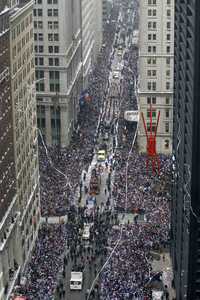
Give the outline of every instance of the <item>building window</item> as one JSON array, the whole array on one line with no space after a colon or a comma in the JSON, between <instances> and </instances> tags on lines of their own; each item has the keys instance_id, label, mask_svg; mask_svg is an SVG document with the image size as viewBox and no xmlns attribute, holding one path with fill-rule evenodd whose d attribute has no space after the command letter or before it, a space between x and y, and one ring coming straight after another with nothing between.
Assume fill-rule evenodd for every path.
<instances>
[{"instance_id":1,"label":"building window","mask_svg":"<svg viewBox=\"0 0 200 300\"><path fill-rule=\"evenodd\" d=\"M169 149L169 140L167 138L164 142L164 145L165 149Z\"/></svg>"},{"instance_id":2,"label":"building window","mask_svg":"<svg viewBox=\"0 0 200 300\"><path fill-rule=\"evenodd\" d=\"M42 70L36 70L36 79L38 80L39 79L43 79L44 77L44 71Z\"/></svg>"},{"instance_id":3,"label":"building window","mask_svg":"<svg viewBox=\"0 0 200 300\"><path fill-rule=\"evenodd\" d=\"M165 117L168 118L169 118L169 109L166 109L165 112Z\"/></svg>"},{"instance_id":4,"label":"building window","mask_svg":"<svg viewBox=\"0 0 200 300\"><path fill-rule=\"evenodd\" d=\"M171 5L171 0L167 0L167 5Z\"/></svg>"},{"instance_id":5,"label":"building window","mask_svg":"<svg viewBox=\"0 0 200 300\"><path fill-rule=\"evenodd\" d=\"M152 88L154 92L156 89L156 82L152 82Z\"/></svg>"},{"instance_id":6,"label":"building window","mask_svg":"<svg viewBox=\"0 0 200 300\"><path fill-rule=\"evenodd\" d=\"M152 118L156 118L156 110L154 109L152 109ZM150 110L147 110L147 118L150 118Z\"/></svg>"},{"instance_id":7,"label":"building window","mask_svg":"<svg viewBox=\"0 0 200 300\"><path fill-rule=\"evenodd\" d=\"M154 95L152 98L152 104L156 104L156 97Z\"/></svg>"},{"instance_id":8,"label":"building window","mask_svg":"<svg viewBox=\"0 0 200 300\"><path fill-rule=\"evenodd\" d=\"M59 58L55 58L55 66L59 66Z\"/></svg>"},{"instance_id":9,"label":"building window","mask_svg":"<svg viewBox=\"0 0 200 300\"><path fill-rule=\"evenodd\" d=\"M166 97L165 101L166 99L166 105L169 105L170 103L170 98L168 97Z\"/></svg>"},{"instance_id":10,"label":"building window","mask_svg":"<svg viewBox=\"0 0 200 300\"><path fill-rule=\"evenodd\" d=\"M166 64L169 65L170 65L170 57L167 57L166 60Z\"/></svg>"},{"instance_id":11,"label":"building window","mask_svg":"<svg viewBox=\"0 0 200 300\"><path fill-rule=\"evenodd\" d=\"M169 122L166 122L165 125L165 132L168 133L169 133Z\"/></svg>"},{"instance_id":12,"label":"building window","mask_svg":"<svg viewBox=\"0 0 200 300\"><path fill-rule=\"evenodd\" d=\"M166 70L166 77L170 77L170 70Z\"/></svg>"},{"instance_id":13,"label":"building window","mask_svg":"<svg viewBox=\"0 0 200 300\"><path fill-rule=\"evenodd\" d=\"M53 16L56 17L58 16L58 9L54 9L53 12Z\"/></svg>"},{"instance_id":14,"label":"building window","mask_svg":"<svg viewBox=\"0 0 200 300\"><path fill-rule=\"evenodd\" d=\"M42 21L38 21L38 27L39 29L43 29L43 22Z\"/></svg>"},{"instance_id":15,"label":"building window","mask_svg":"<svg viewBox=\"0 0 200 300\"><path fill-rule=\"evenodd\" d=\"M156 75L156 70L147 70L147 76L150 77L155 77Z\"/></svg>"},{"instance_id":16,"label":"building window","mask_svg":"<svg viewBox=\"0 0 200 300\"><path fill-rule=\"evenodd\" d=\"M53 66L53 58L49 58L49 66Z\"/></svg>"},{"instance_id":17,"label":"building window","mask_svg":"<svg viewBox=\"0 0 200 300\"><path fill-rule=\"evenodd\" d=\"M152 90L155 91L156 89L156 82L148 82L147 84L147 88L148 90Z\"/></svg>"},{"instance_id":18,"label":"building window","mask_svg":"<svg viewBox=\"0 0 200 300\"><path fill-rule=\"evenodd\" d=\"M148 5L156 5L156 0L148 0Z\"/></svg>"},{"instance_id":19,"label":"building window","mask_svg":"<svg viewBox=\"0 0 200 300\"><path fill-rule=\"evenodd\" d=\"M151 64L151 58L147 58L147 64Z\"/></svg>"},{"instance_id":20,"label":"building window","mask_svg":"<svg viewBox=\"0 0 200 300\"><path fill-rule=\"evenodd\" d=\"M59 83L53 84L55 83L50 83L50 92L59 92L60 90L60 84Z\"/></svg>"},{"instance_id":21,"label":"building window","mask_svg":"<svg viewBox=\"0 0 200 300\"><path fill-rule=\"evenodd\" d=\"M43 41L43 34L41 33L39 33L38 36L39 41Z\"/></svg>"},{"instance_id":22,"label":"building window","mask_svg":"<svg viewBox=\"0 0 200 300\"><path fill-rule=\"evenodd\" d=\"M54 34L54 41L59 41L59 34L55 33L57 34Z\"/></svg>"},{"instance_id":23,"label":"building window","mask_svg":"<svg viewBox=\"0 0 200 300\"><path fill-rule=\"evenodd\" d=\"M152 97L147 97L147 104L150 104L148 105L152 104L156 104L156 97L154 96Z\"/></svg>"},{"instance_id":24,"label":"building window","mask_svg":"<svg viewBox=\"0 0 200 300\"><path fill-rule=\"evenodd\" d=\"M55 53L59 53L59 46L54 46L54 51Z\"/></svg>"},{"instance_id":25,"label":"building window","mask_svg":"<svg viewBox=\"0 0 200 300\"><path fill-rule=\"evenodd\" d=\"M171 10L169 9L167 9L167 17L171 17Z\"/></svg>"},{"instance_id":26,"label":"building window","mask_svg":"<svg viewBox=\"0 0 200 300\"><path fill-rule=\"evenodd\" d=\"M38 16L41 17L43 16L43 13L42 9L38 9Z\"/></svg>"},{"instance_id":27,"label":"building window","mask_svg":"<svg viewBox=\"0 0 200 300\"><path fill-rule=\"evenodd\" d=\"M168 33L166 38L168 42L169 41L171 40L171 35L169 34Z\"/></svg>"},{"instance_id":28,"label":"building window","mask_svg":"<svg viewBox=\"0 0 200 300\"><path fill-rule=\"evenodd\" d=\"M167 29L170 30L171 28L171 22L167 22Z\"/></svg>"},{"instance_id":29,"label":"building window","mask_svg":"<svg viewBox=\"0 0 200 300\"><path fill-rule=\"evenodd\" d=\"M50 46L48 47L49 53L53 53L53 46Z\"/></svg>"},{"instance_id":30,"label":"building window","mask_svg":"<svg viewBox=\"0 0 200 300\"><path fill-rule=\"evenodd\" d=\"M170 53L170 46L167 46L166 48L166 52L169 53Z\"/></svg>"},{"instance_id":31,"label":"building window","mask_svg":"<svg viewBox=\"0 0 200 300\"><path fill-rule=\"evenodd\" d=\"M54 29L58 29L59 28L59 24L58 21L54 21Z\"/></svg>"},{"instance_id":32,"label":"building window","mask_svg":"<svg viewBox=\"0 0 200 300\"><path fill-rule=\"evenodd\" d=\"M152 122L152 132L155 132L156 128L156 123L154 122ZM147 122L147 131L150 131L150 124L151 123Z\"/></svg>"},{"instance_id":33,"label":"building window","mask_svg":"<svg viewBox=\"0 0 200 300\"><path fill-rule=\"evenodd\" d=\"M51 41L52 43L53 39L53 34L48 34L48 41Z\"/></svg>"},{"instance_id":34,"label":"building window","mask_svg":"<svg viewBox=\"0 0 200 300\"><path fill-rule=\"evenodd\" d=\"M53 13L52 9L48 9L47 13L48 17L50 17L54 14Z\"/></svg>"},{"instance_id":35,"label":"building window","mask_svg":"<svg viewBox=\"0 0 200 300\"><path fill-rule=\"evenodd\" d=\"M170 82L166 82L166 90L169 90L170 88Z\"/></svg>"},{"instance_id":36,"label":"building window","mask_svg":"<svg viewBox=\"0 0 200 300\"><path fill-rule=\"evenodd\" d=\"M44 58L43 57L39 57L39 64L40 66L44 65Z\"/></svg>"},{"instance_id":37,"label":"building window","mask_svg":"<svg viewBox=\"0 0 200 300\"><path fill-rule=\"evenodd\" d=\"M48 29L53 29L53 22L52 21L48 21Z\"/></svg>"},{"instance_id":38,"label":"building window","mask_svg":"<svg viewBox=\"0 0 200 300\"><path fill-rule=\"evenodd\" d=\"M152 16L152 10L150 9L148 9L148 16Z\"/></svg>"},{"instance_id":39,"label":"building window","mask_svg":"<svg viewBox=\"0 0 200 300\"><path fill-rule=\"evenodd\" d=\"M44 92L45 91L44 84L42 81L41 82L37 82L36 85L36 91L40 92Z\"/></svg>"}]
</instances>

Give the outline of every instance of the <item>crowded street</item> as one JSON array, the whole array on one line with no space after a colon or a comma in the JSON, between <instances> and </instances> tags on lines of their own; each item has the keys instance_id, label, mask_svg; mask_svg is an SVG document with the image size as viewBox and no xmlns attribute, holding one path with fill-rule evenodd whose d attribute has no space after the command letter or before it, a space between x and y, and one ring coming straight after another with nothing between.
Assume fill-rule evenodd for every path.
<instances>
[{"instance_id":1,"label":"crowded street","mask_svg":"<svg viewBox=\"0 0 200 300\"><path fill-rule=\"evenodd\" d=\"M16 286L15 293L26 296L28 300L134 300L153 300L154 281L160 281L161 272L153 270L154 253L163 256L169 245L170 201L170 184L171 158L164 155L160 156L160 174L153 175L145 168L146 156L138 152L137 141L138 122L129 122L125 120L124 115L126 111L133 110L138 113L137 91L138 69L138 48L132 44L132 34L128 29L128 25L138 30L138 2L134 1L132 6L123 6L116 3L111 12L109 20L104 29L102 49L96 64L91 70L89 84L86 94L85 101L80 101L80 109L77 122L70 145L64 149L58 145L48 147L39 133L40 191L42 221L37 242L31 258L24 272L25 283ZM163 284L162 289L165 299L169 299L168 287ZM50 218L55 218L55 224L50 224ZM76 280L80 282L80 289L76 288ZM71 279L73 275L80 279Z\"/></svg>"}]
</instances>

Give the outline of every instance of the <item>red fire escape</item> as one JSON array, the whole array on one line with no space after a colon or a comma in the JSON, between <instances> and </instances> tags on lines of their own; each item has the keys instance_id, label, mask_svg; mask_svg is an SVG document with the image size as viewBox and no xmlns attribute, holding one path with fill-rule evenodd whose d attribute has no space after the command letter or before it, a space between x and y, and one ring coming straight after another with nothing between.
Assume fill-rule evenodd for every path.
<instances>
[{"instance_id":1,"label":"red fire escape","mask_svg":"<svg viewBox=\"0 0 200 300\"><path fill-rule=\"evenodd\" d=\"M159 111L157 119L156 126L153 127L152 120L152 105L150 105L150 127L148 131L147 130L146 122L145 121L143 112L141 113L144 127L147 141L147 149L146 167L147 173L149 170L149 162L151 162L152 169L152 173L155 175L157 172L159 175L160 169L160 161L156 151L156 144L157 130L159 122L160 116L160 111Z\"/></svg>"}]
</instances>

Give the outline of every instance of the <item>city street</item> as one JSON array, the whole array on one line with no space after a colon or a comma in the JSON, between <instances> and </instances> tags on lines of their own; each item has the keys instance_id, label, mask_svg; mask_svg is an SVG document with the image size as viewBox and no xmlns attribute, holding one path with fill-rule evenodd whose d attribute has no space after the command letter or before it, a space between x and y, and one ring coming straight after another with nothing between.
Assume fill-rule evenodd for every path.
<instances>
[{"instance_id":1,"label":"city street","mask_svg":"<svg viewBox=\"0 0 200 300\"><path fill-rule=\"evenodd\" d=\"M20 283L16 290L19 295L27 296L29 300L103 300L107 299L128 300L152 300L153 293L161 293L164 300L168 300L167 295L167 288L161 278L161 273L164 269L160 270L154 260L154 254L161 249L169 247L169 204L170 198L166 182L170 180L170 159L163 155L160 159L160 165L161 171L154 176L145 169L146 157L138 151L138 134L139 108L137 91L138 73L138 5L137 1L131 5L127 3L115 3L112 8L108 20L104 25L103 44L95 65L91 68L88 78L88 88L80 92L78 106L79 110L76 122L73 126L72 138L68 147L63 147L59 137L56 107L52 111L55 118L54 127L54 141L58 140L54 146L47 145L41 130L39 147L41 208L42 222L37 242L32 255L23 275L26 280L25 284ZM138 118L132 119L127 118L127 111L131 116L135 113ZM171 277L167 277L167 282L170 283ZM169 270L171 263L167 263ZM72 108L71 113L76 113ZM60 132L62 139L64 134Z\"/></svg>"},{"instance_id":2,"label":"city street","mask_svg":"<svg viewBox=\"0 0 200 300\"><path fill-rule=\"evenodd\" d=\"M85 187L89 188L92 170L97 166L101 165L101 178L100 193L96 197L96 204L95 206L100 208L99 210L100 214L105 215L106 219L107 210L114 212L114 203L112 197L112 187L115 174L111 173L111 189L109 193L106 182L112 166L109 162L110 161L109 157L113 157L115 152L113 148L113 138L116 138L116 130L113 134L109 133L108 141L106 142L108 151L108 160L107 167L105 163L98 163L97 153L95 153L92 162L88 169L85 180L83 178L85 173L83 170L82 176L81 203L79 200L80 192L77 193L76 205L83 207L88 205L87 204L88 193L83 192ZM60 280L61 284L66 293L64 298L58 290L56 299L79 300L87 299L87 290L89 290L98 272L105 262L105 256L101 255L92 260L88 260L88 252L84 251L82 257L78 260L77 264L81 263L81 260L84 261L84 280L83 289L80 291L70 291L70 284L71 272L74 266L74 263L70 258L64 272ZM100 126L107 122L111 123L119 114L121 95L121 91L122 89L120 83L122 80L121 67L119 71L119 66L121 62L121 57L120 59L115 52L112 61L108 87L107 97L103 105L103 111ZM103 141L104 132L100 131L96 146L96 150ZM87 250L88 245L94 249L93 242L86 241L82 243ZM119 72L119 79L113 79L113 73L116 68ZM106 202L109 197L109 206L106 206ZM100 299L93 297L89 299ZM98 279L96 283L100 283Z\"/></svg>"}]
</instances>

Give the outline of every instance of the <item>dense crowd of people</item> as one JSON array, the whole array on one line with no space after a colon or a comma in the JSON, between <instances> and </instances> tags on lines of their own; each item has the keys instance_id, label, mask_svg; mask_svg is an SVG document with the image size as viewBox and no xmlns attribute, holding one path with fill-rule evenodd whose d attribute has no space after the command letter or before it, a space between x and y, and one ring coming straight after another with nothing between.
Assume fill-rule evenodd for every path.
<instances>
[{"instance_id":1,"label":"dense crowd of people","mask_svg":"<svg viewBox=\"0 0 200 300\"><path fill-rule=\"evenodd\" d=\"M118 241L120 241L116 249L111 257L108 261L104 270L101 276L101 300L133 300L131 299L143 300L152 299L152 291L149 284L156 274L153 271L151 266L152 258L152 251L159 251L167 247L169 240L169 227L170 217L169 202L170 198L167 181L170 182L170 158L165 156L159 156L160 160L160 174L152 175L151 167L148 175L146 168L146 156L139 154L135 144L130 156L129 153L132 143L136 126L127 123L124 119L124 111L132 109L136 111L137 107L136 96L129 92L130 83L137 74L137 67L136 62L137 52L136 48L129 52L128 63L132 72L124 71L123 86L123 100L121 110L121 116L119 124L119 136L120 149L115 154L115 178L112 193L114 200L116 211L123 214L132 214L132 223L128 222L120 226L115 226L112 228L108 242L110 251L108 253L108 257ZM127 170L127 163L129 156L128 166L128 173ZM126 191L126 179L128 188Z\"/></svg>"},{"instance_id":2,"label":"dense crowd of people","mask_svg":"<svg viewBox=\"0 0 200 300\"><path fill-rule=\"evenodd\" d=\"M115 24L112 23L106 26L104 36L103 47L93 70L90 75L90 79L88 91L91 98L90 103L85 103L80 107L80 111L76 128L73 133L72 139L69 147L60 149L59 146L48 147L48 157L43 142L39 148L40 178L41 204L41 210L42 216L59 216L67 214L68 208L70 204L74 204L74 196L78 186L79 186L80 176L83 169L87 170L88 167L92 159L96 140L98 133L97 127L101 106L106 96L107 87L110 68L110 52L112 51L112 47L115 31ZM114 9L112 18L117 18L117 11ZM65 174L67 176L64 176L52 167L52 165Z\"/></svg>"},{"instance_id":3,"label":"dense crowd of people","mask_svg":"<svg viewBox=\"0 0 200 300\"><path fill-rule=\"evenodd\" d=\"M95 66L90 75L89 86L87 92L91 96L90 101L81 104L77 123L69 147L63 148L57 146L47 148L42 143L39 148L40 172L41 207L42 217L68 215L68 223L55 225L43 224L40 229L38 239L30 261L25 271L26 283L16 288L18 293L26 296L28 300L52 300L54 293L64 297L66 292L62 282L57 282L57 273L62 268L64 277L69 260L73 270L83 270L88 267L90 273L96 275L113 250L117 242L119 243L100 275L100 281L95 283L92 291L87 291L85 299L116 300L150 300L152 296L149 284L155 274L152 269L151 264L153 258L151 252L166 248L169 238L169 222L170 218L168 185L170 170L170 158L160 155L161 165L160 174L155 176L146 173L145 162L145 156L138 153L136 144L131 154L127 171L127 161L136 126L124 121L124 111L138 109L133 83L137 77L137 61L138 53L137 48L129 47L124 64L122 85L123 89L118 136L119 146L111 160L108 160L114 170L114 181L112 185L112 197L114 201L115 213L110 210L110 197L106 203L104 212L97 206L92 218L85 214L86 207L77 208L75 202L76 192L80 186L81 174L83 170L87 170L93 157L95 145L99 132L97 127L102 111L102 105L106 98L109 85L109 76L112 60L115 53L113 46L116 28L116 22L110 22L105 25L103 46ZM85 223L92 223L90 231L90 245L84 247L81 235ZM133 222L121 225L118 220L117 213L133 215ZM114 9L111 18L117 20L118 10ZM127 174L128 189L126 192L126 172ZM140 215L143 219L139 220Z\"/></svg>"},{"instance_id":4,"label":"dense crowd of people","mask_svg":"<svg viewBox=\"0 0 200 300\"><path fill-rule=\"evenodd\" d=\"M98 132L97 124L102 104L106 96L108 82L108 78L110 70L110 55L114 37L116 24L106 25L102 50L95 66L90 75L90 79L89 86L87 91L90 96L90 101L81 105L77 123L69 147L63 148L58 146L47 147L42 139L40 140L39 151L40 181L41 205L41 213L43 217L68 215L68 220L67 224L56 224L52 225L45 223L40 228L37 241L30 261L27 266L23 276L27 280L15 288L15 293L26 296L28 300L50 300L54 298L54 293L58 288L58 293L63 292L57 285L57 274L59 270L65 266L68 259L72 260L74 268L80 267L81 264L89 263L104 254L107 239L104 231L109 228L110 230L110 219L109 215L100 214L99 207L96 212L97 217L91 231L91 235L95 240L94 246L89 251L87 256L91 261L84 262L82 258L82 254L84 250L81 244L81 239L78 230L83 229L84 219L87 223L87 218L83 214L84 211L78 211L75 207L75 195L80 182L82 171L87 169L93 157L94 148ZM114 8L112 18L117 18L119 12ZM63 256L66 251L66 247L70 249L69 256Z\"/></svg>"},{"instance_id":5,"label":"dense crowd of people","mask_svg":"<svg viewBox=\"0 0 200 300\"><path fill-rule=\"evenodd\" d=\"M56 284L56 275L59 270L62 263L62 255L65 249L67 237L67 232L64 225L49 225L43 224L39 231L37 242L30 261L24 274L26 281L22 286L16 287L16 293L26 296L28 300L49 300L53 299L52 293L55 288Z\"/></svg>"}]
</instances>

